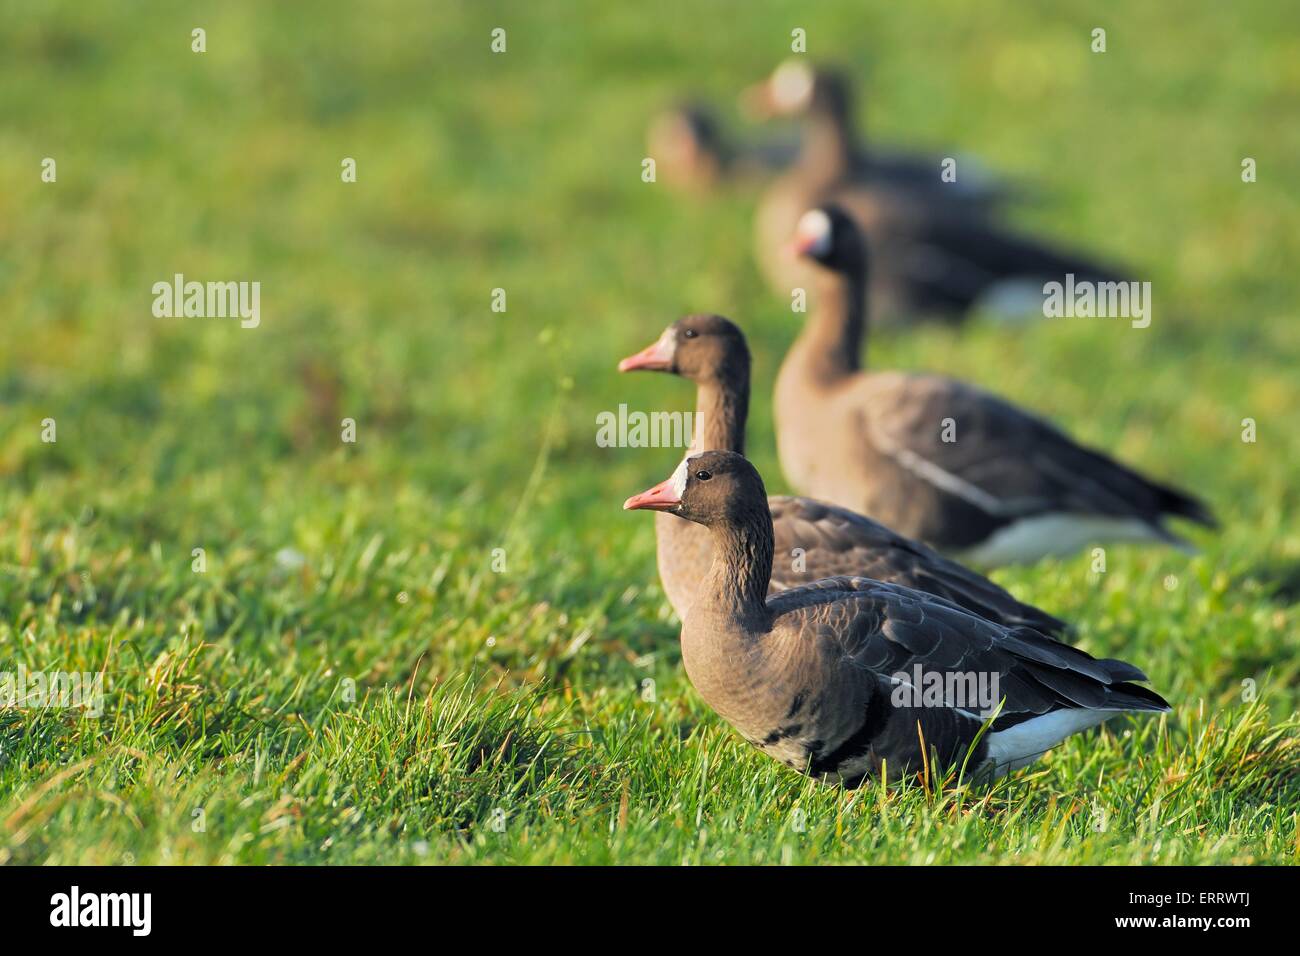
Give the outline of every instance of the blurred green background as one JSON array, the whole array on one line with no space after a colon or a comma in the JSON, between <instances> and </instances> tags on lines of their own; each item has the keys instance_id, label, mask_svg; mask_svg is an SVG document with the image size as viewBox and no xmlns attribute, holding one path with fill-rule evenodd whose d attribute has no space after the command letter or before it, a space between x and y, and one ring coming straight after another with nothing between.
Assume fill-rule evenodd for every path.
<instances>
[{"instance_id":1,"label":"blurred green background","mask_svg":"<svg viewBox=\"0 0 1300 956\"><path fill-rule=\"evenodd\" d=\"M18 3L0 2L0 668L107 670L111 702L99 722L57 712L0 712L0 862L529 861L1279 861L1297 856L1295 601L1300 600L1298 302L1300 243L1300 9L1289 3L1133 5L1069 2L897 5L502 3ZM841 795L765 765L692 696L654 571L651 521L619 511L622 499L670 473L673 449L598 449L595 415L617 407L691 409L685 382L615 373L615 363L685 311L718 310L746 328L756 359L750 452L774 492L784 490L771 441L770 382L796 328L786 302L766 292L751 257L752 189L688 198L640 179L649 118L687 92L715 100L736 126L735 95L788 55L791 28L807 29L809 57L845 64L859 83L859 119L880 143L969 152L1043 197L1015 212L1018 225L1118 260L1153 285L1154 323L1142 331L1116 319L891 331L872 337L870 363L944 371L994 388L1138 467L1204 494L1225 525L1194 559L1163 550L1110 549L1106 575L1090 575L1086 556L998 573L1019 596L1078 623L1083 647L1137 662L1177 708L1170 721L1079 738L992 795ZM233 320L153 317L151 285L180 272L190 279L260 281L262 325L245 331ZM1107 831L1088 824L1098 800L1115 811ZM510 808L504 834L482 824L494 807ZM807 833L788 832L792 805L811 814ZM357 420L356 445L339 441L341 418ZM1088 50L1095 26L1108 30L1106 54ZM340 182L342 158L357 159L358 182ZM1245 156L1258 160L1258 183L1240 181ZM507 28L507 53L488 50L496 26ZM207 30L207 53L190 52L192 28ZM42 158L57 159L57 183L40 181ZM42 419L57 420L57 444L40 441ZM192 548L206 549L207 573L191 572ZM489 310L492 289L506 289L507 312ZM1240 441L1245 417L1257 420L1258 442ZM357 703L340 699L342 679L356 681ZM1242 702L1244 679L1258 682L1259 701Z\"/></svg>"}]
</instances>

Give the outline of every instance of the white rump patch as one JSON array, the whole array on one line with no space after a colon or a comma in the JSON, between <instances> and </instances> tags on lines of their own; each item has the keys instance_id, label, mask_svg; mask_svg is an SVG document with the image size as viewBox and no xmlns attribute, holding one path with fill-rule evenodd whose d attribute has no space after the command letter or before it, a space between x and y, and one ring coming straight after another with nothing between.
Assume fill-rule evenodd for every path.
<instances>
[{"instance_id":1,"label":"white rump patch","mask_svg":"<svg viewBox=\"0 0 1300 956\"><path fill-rule=\"evenodd\" d=\"M1091 544L1126 541L1165 541L1163 537L1148 524L1138 519L1059 513L1052 513L1018 520L1001 528L978 545L962 552L959 557L965 563L989 567L1018 563L1031 563L1046 557L1062 557L1071 555Z\"/></svg>"},{"instance_id":2,"label":"white rump patch","mask_svg":"<svg viewBox=\"0 0 1300 956\"><path fill-rule=\"evenodd\" d=\"M1057 711L1024 721L1006 730L989 733L987 737L988 759L996 773L1005 774L1035 762L1040 756L1067 737L1125 712L1121 710L1068 709Z\"/></svg>"},{"instance_id":3,"label":"white rump patch","mask_svg":"<svg viewBox=\"0 0 1300 956\"><path fill-rule=\"evenodd\" d=\"M995 322L1007 324L1018 324L1043 318L1044 296L1042 281L1033 281L1013 279L996 283L980 296L975 307L977 311L987 313Z\"/></svg>"}]
</instances>

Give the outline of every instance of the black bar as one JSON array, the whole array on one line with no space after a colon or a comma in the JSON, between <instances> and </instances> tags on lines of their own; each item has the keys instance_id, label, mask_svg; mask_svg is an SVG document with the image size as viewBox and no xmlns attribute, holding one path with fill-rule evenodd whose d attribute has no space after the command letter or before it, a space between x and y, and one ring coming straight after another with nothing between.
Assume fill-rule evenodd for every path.
<instances>
[{"instance_id":1,"label":"black bar","mask_svg":"<svg viewBox=\"0 0 1300 956\"><path fill-rule=\"evenodd\" d=\"M1289 926L1296 874L1284 868L935 867L719 868L570 868L539 872L524 868L158 868L0 868L0 916L8 941L27 937L87 941L94 937L132 943L143 939L205 945L265 943L345 945L425 933L432 942L443 929L484 933L484 943L529 928L532 934L549 925L561 940L569 931L587 936L605 926L619 938L636 925L650 935L698 918L702 901L712 899L732 931L764 931L774 920L793 932L831 924L853 936L855 924L876 943L895 933L912 940L987 932L988 941L1042 938L1026 934L1038 928L1060 939L1202 937L1230 945L1243 933ZM90 894L149 894L149 935L137 936L130 925L92 928L50 925L61 893L70 905L73 885L84 908ZM1211 919L1209 928L1186 921ZM1120 921L1154 920L1146 926ZM122 913L142 916L144 907Z\"/></svg>"}]
</instances>

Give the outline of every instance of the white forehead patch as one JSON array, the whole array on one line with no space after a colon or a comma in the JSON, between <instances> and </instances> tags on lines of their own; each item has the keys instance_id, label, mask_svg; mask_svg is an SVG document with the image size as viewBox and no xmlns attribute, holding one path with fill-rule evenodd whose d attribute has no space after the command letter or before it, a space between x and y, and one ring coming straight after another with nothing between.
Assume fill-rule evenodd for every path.
<instances>
[{"instance_id":1,"label":"white forehead patch","mask_svg":"<svg viewBox=\"0 0 1300 956\"><path fill-rule=\"evenodd\" d=\"M807 241L809 253L813 255L825 255L830 249L832 240L831 236L832 228L829 216L822 209L814 209L805 213L800 219L796 228L796 238Z\"/></svg>"},{"instance_id":2,"label":"white forehead patch","mask_svg":"<svg viewBox=\"0 0 1300 956\"><path fill-rule=\"evenodd\" d=\"M678 344L678 334L675 326L668 326L661 335L658 343L665 354L665 357L670 360L675 356L675 352Z\"/></svg>"},{"instance_id":3,"label":"white forehead patch","mask_svg":"<svg viewBox=\"0 0 1300 956\"><path fill-rule=\"evenodd\" d=\"M788 61L780 66L773 75L771 81L771 90L772 100L778 108L784 111L794 111L805 107L811 99L814 80L812 71L806 64L796 61Z\"/></svg>"},{"instance_id":4,"label":"white forehead patch","mask_svg":"<svg viewBox=\"0 0 1300 956\"><path fill-rule=\"evenodd\" d=\"M683 497L687 482L688 476L688 458L683 458L672 477L672 485L675 495L679 500Z\"/></svg>"}]
</instances>

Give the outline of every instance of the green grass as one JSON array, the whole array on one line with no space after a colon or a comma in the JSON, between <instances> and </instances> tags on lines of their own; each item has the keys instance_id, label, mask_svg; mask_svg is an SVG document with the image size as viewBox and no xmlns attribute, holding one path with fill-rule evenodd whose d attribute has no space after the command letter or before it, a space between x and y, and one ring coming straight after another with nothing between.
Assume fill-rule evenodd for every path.
<instances>
[{"instance_id":1,"label":"green grass","mask_svg":"<svg viewBox=\"0 0 1300 956\"><path fill-rule=\"evenodd\" d=\"M1299 281L1300 225L1300 15L1292 5L1195 3L1166 11L1071 3L792 8L787 4L574 4L568 16L533 4L424 3L214 4L12 4L0 15L0 669L106 671L105 713L0 710L0 861L15 863L511 862L1292 863L1300 852L1300 660L1295 653L1300 577ZM770 382L796 327L784 303L765 292L750 255L753 195L738 189L691 201L639 180L647 116L686 90L727 102L781 58L793 25L807 28L811 53L848 63L874 94L861 111L881 140L958 146L1038 186L1046 199L1018 213L1021 224L1126 261L1155 287L1151 329L1098 319L894 332L871 340L876 365L938 369L990 385L1143 468L1200 490L1224 520L1197 556L1116 546L1097 575L1088 555L997 574L1017 594L1077 623L1082 647L1142 665L1175 713L1074 737L1033 768L986 790L939 780L848 794L803 780L747 748L691 691L654 570L651 521L619 511L622 499L669 474L674 451L597 448L596 413L617 407L689 409L689 387L657 376L618 377L613 364L685 310L721 310L747 328L757 363L751 453L774 491L783 490L771 435ZM152 317L150 285L173 275L262 282L262 325ZM508 27L508 54L488 54L489 29ZM1107 27L1109 53L1088 53L1089 30ZM1240 183L1241 157L1258 159L1259 182ZM359 182L339 182L342 157L358 159ZM208 53L190 53L192 27L208 29ZM342 417L359 423L355 446L338 440ZM58 183L39 181L44 156L57 158ZM507 289L508 312L489 311L495 287ZM57 444L40 441L44 418L57 420ZM1239 440L1245 417L1257 420L1258 442ZM194 547L206 549L206 573L190 570Z\"/></svg>"}]
</instances>

